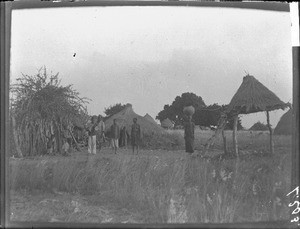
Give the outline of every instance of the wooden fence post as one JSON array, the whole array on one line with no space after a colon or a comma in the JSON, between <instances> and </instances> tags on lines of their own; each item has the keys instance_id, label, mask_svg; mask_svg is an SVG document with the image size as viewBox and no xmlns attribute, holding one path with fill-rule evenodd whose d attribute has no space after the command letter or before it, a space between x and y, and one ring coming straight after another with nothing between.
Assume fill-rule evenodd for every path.
<instances>
[{"instance_id":1,"label":"wooden fence post","mask_svg":"<svg viewBox=\"0 0 300 229\"><path fill-rule=\"evenodd\" d=\"M237 135L237 129L238 119L238 115L235 115L234 118L233 133L233 142L234 152L237 157L239 156L238 154L238 150Z\"/></svg>"},{"instance_id":2,"label":"wooden fence post","mask_svg":"<svg viewBox=\"0 0 300 229\"><path fill-rule=\"evenodd\" d=\"M267 123L270 134L270 150L272 155L274 152L274 148L273 135L273 131L271 127L270 122L269 111L267 111Z\"/></svg>"},{"instance_id":3,"label":"wooden fence post","mask_svg":"<svg viewBox=\"0 0 300 229\"><path fill-rule=\"evenodd\" d=\"M222 131L223 143L224 150L224 154L227 154L227 146L226 137L224 132L224 128Z\"/></svg>"}]
</instances>

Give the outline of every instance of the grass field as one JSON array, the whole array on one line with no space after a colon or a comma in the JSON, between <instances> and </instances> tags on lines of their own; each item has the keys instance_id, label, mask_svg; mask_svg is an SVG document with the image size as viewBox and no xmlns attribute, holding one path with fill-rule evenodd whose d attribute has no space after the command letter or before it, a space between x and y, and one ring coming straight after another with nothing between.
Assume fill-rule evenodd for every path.
<instances>
[{"instance_id":1,"label":"grass field","mask_svg":"<svg viewBox=\"0 0 300 229\"><path fill-rule=\"evenodd\" d=\"M107 223L212 223L266 221L280 219L288 219L289 215L286 194L290 191L291 171L291 136L275 136L275 154L271 156L263 153L268 151L268 134L264 132L239 132L238 139L241 151L250 153L243 153L239 160L234 158L225 160L213 156L224 152L220 149L223 144L220 138L206 157L192 157L183 151L182 130L177 130L170 133L173 137L168 139L169 149L157 149L153 142L153 149L142 149L139 155L132 155L131 150L122 149L115 156L110 149L106 149L94 156L77 152L68 157L52 156L18 159L10 158L10 164L11 220L32 221L47 221ZM201 150L205 142L213 132L209 131L196 131L196 149ZM231 146L231 132L226 132L229 149Z\"/></svg>"}]
</instances>

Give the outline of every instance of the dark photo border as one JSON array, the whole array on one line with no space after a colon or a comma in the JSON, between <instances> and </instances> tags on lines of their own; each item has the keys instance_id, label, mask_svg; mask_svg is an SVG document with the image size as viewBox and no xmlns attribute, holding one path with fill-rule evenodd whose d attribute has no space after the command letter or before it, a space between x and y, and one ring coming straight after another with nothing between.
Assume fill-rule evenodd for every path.
<instances>
[{"instance_id":1,"label":"dark photo border","mask_svg":"<svg viewBox=\"0 0 300 229\"><path fill-rule=\"evenodd\" d=\"M1 181L0 186L1 190L0 209L1 218L0 226L16 228L20 227L31 228L42 228L46 227L61 228L296 228L297 224L289 222L291 220L281 221L276 221L252 223L216 224L123 224L98 224L76 223L46 223L9 221L9 194L7 186L8 164L8 154L9 150L8 139L8 124L9 84L10 62L10 49L11 15L12 10L21 9L43 8L66 7L110 6L180 6L184 7L188 6L199 7L225 7L236 8L255 9L269 11L279 11L290 12L289 3L259 2L212 2L184 1L104 1L97 1L91 0L76 2L66 2L30 1L6 2L1 2L1 54L0 58L1 62L1 93L0 97L1 105L1 130L0 134L1 140L1 155L0 159L1 167ZM294 124L292 145L292 189L299 185L299 105L299 47L293 47L293 108L294 112L293 121ZM291 215L291 219L295 217Z\"/></svg>"}]
</instances>

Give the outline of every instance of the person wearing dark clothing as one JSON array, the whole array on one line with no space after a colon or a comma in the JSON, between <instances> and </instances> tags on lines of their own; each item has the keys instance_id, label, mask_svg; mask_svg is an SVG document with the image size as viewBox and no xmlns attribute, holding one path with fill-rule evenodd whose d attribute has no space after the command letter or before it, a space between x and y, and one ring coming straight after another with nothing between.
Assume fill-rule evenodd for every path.
<instances>
[{"instance_id":1,"label":"person wearing dark clothing","mask_svg":"<svg viewBox=\"0 0 300 229\"><path fill-rule=\"evenodd\" d=\"M105 133L104 135L105 129L105 124L103 120L103 118L100 114L98 117L98 127L97 138L96 136L97 140L96 139L97 143L97 146L99 146L100 151L102 147L102 143L106 142L105 141Z\"/></svg>"},{"instance_id":2,"label":"person wearing dark clothing","mask_svg":"<svg viewBox=\"0 0 300 229\"><path fill-rule=\"evenodd\" d=\"M126 128L126 126L125 126L121 128L120 134L119 145L120 147L125 146L126 148L128 140L129 136L129 134Z\"/></svg>"},{"instance_id":3,"label":"person wearing dark clothing","mask_svg":"<svg viewBox=\"0 0 300 229\"><path fill-rule=\"evenodd\" d=\"M118 141L120 137L120 130L118 124L117 126L117 122L115 118L113 121L113 125L112 125L110 130L111 140L111 144L114 150L115 154L117 153L117 149L119 145Z\"/></svg>"},{"instance_id":4,"label":"person wearing dark clothing","mask_svg":"<svg viewBox=\"0 0 300 229\"><path fill-rule=\"evenodd\" d=\"M133 152L134 154L134 150L135 148L137 149L137 153L138 153L140 140L141 136L141 131L140 126L137 122L137 118L135 118L134 117L133 122L131 129L131 141Z\"/></svg>"},{"instance_id":5,"label":"person wearing dark clothing","mask_svg":"<svg viewBox=\"0 0 300 229\"><path fill-rule=\"evenodd\" d=\"M194 151L194 130L195 126L194 122L191 121L192 116L188 116L186 123L185 121L184 130L185 130L184 133L185 144L186 152L191 153L195 152Z\"/></svg>"}]
</instances>

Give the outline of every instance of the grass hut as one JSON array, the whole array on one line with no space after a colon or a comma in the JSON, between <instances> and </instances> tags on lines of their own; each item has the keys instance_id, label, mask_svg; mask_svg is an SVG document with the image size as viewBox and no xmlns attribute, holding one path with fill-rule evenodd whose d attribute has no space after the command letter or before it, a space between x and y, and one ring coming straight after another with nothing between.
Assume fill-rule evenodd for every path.
<instances>
[{"instance_id":1,"label":"grass hut","mask_svg":"<svg viewBox=\"0 0 300 229\"><path fill-rule=\"evenodd\" d=\"M268 130L268 126L260 122L257 122L248 130L253 131L266 131Z\"/></svg>"},{"instance_id":2,"label":"grass hut","mask_svg":"<svg viewBox=\"0 0 300 229\"><path fill-rule=\"evenodd\" d=\"M113 123L113 120L116 119L119 126L121 127L125 126L127 130L131 131L131 126L133 123L133 118L137 118L137 123L140 125L142 133L148 133L146 134L156 133L160 133L164 132L164 129L160 127L157 123L154 123L150 121L144 117L137 114L134 111L131 104L127 104L125 108L121 111L117 113L106 119L105 120L105 125L106 131L109 131L109 129Z\"/></svg>"},{"instance_id":3,"label":"grass hut","mask_svg":"<svg viewBox=\"0 0 300 229\"><path fill-rule=\"evenodd\" d=\"M226 112L234 117L233 140L235 153L238 155L237 132L237 123L239 114L247 114L265 111L267 118L267 124L270 134L270 150L272 154L274 151L274 146L272 138L273 134L270 122L269 112L278 109L284 109L290 105L282 101L271 91L261 83L254 77L248 74L244 77L241 85L233 97L229 104Z\"/></svg>"},{"instance_id":4,"label":"grass hut","mask_svg":"<svg viewBox=\"0 0 300 229\"><path fill-rule=\"evenodd\" d=\"M166 129L172 129L174 127L174 123L169 119L167 118L162 121L161 122L161 126Z\"/></svg>"},{"instance_id":5,"label":"grass hut","mask_svg":"<svg viewBox=\"0 0 300 229\"><path fill-rule=\"evenodd\" d=\"M152 117L152 115L151 117L148 113L143 117L154 124L158 125L157 124L157 123Z\"/></svg>"},{"instance_id":6,"label":"grass hut","mask_svg":"<svg viewBox=\"0 0 300 229\"><path fill-rule=\"evenodd\" d=\"M280 120L277 125L275 129L274 130L274 135L292 135L292 127L293 113L292 109L289 109L280 119Z\"/></svg>"}]
</instances>

